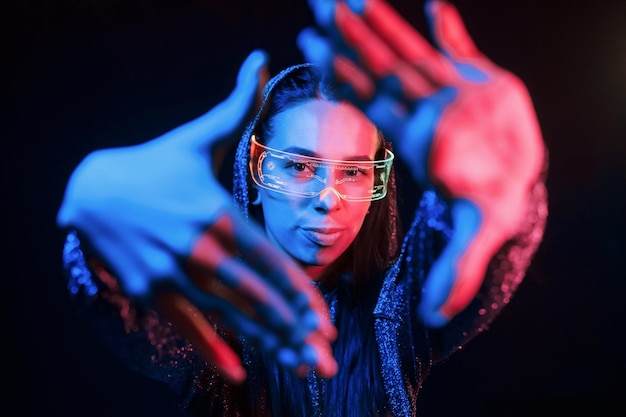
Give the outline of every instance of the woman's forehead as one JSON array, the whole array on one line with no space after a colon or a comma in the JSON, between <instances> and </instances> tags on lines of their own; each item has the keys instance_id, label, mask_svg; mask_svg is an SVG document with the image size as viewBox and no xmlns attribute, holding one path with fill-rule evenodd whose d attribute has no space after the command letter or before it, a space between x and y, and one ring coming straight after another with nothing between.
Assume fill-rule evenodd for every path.
<instances>
[{"instance_id":1,"label":"woman's forehead","mask_svg":"<svg viewBox=\"0 0 626 417\"><path fill-rule=\"evenodd\" d=\"M323 100L313 100L292 107L275 116L272 126L272 137L267 139L266 145L283 150L291 148L305 149L319 157L333 159L361 159L365 158L373 159L378 146L378 135L375 127L364 114L354 107L345 103L336 103Z\"/></svg>"}]
</instances>

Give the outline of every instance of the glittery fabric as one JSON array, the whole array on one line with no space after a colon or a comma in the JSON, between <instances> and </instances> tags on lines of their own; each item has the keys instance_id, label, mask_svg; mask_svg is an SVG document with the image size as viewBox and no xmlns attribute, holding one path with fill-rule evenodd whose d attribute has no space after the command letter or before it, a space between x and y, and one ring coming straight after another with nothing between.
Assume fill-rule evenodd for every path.
<instances>
[{"instance_id":1,"label":"glittery fabric","mask_svg":"<svg viewBox=\"0 0 626 417\"><path fill-rule=\"evenodd\" d=\"M388 404L386 413L372 412L380 416L407 417L416 415L417 395L433 364L447 357L487 328L500 311L510 300L522 280L543 236L547 214L547 195L542 179L533 190L527 214L517 236L505 244L493 259L480 291L472 303L446 326L436 330L426 329L415 315L425 278L432 264L450 237L450 218L445 202L432 190L425 190L402 244L400 256L386 272L374 311L374 330L384 393ZM200 359L187 342L179 338L168 323L154 317L155 312L145 311L134 315L139 324L132 326L119 319L123 314L121 305L112 302L113 298L104 295L113 289L87 265L77 235L71 231L68 235L63 255L70 294L93 299L95 303L80 303L91 312L106 338L112 340L111 347L131 362L133 367L149 376L166 382L180 394L182 405L194 415L231 417L246 416L272 417L272 407L268 392L269 384L275 383L262 368L258 353L243 339L229 339L241 355L249 376L245 384L234 388L219 378L212 367ZM247 217L249 204L247 176L247 165L251 135L260 119L266 102L277 82L300 65L286 69L271 80L265 87L263 105L245 131L236 151L234 170L233 196L236 204ZM317 377L313 371L306 376L307 393L303 399L308 416L319 417L333 414L323 408L324 400L330 396L328 381ZM339 307L335 292L325 294L334 321ZM102 302L118 312L116 319L108 313L102 318ZM228 339L227 332L220 333Z\"/></svg>"},{"instance_id":2,"label":"glittery fabric","mask_svg":"<svg viewBox=\"0 0 626 417\"><path fill-rule=\"evenodd\" d=\"M428 332L415 317L421 287L428 269L434 259L437 239L435 235L443 242L449 238L450 228L445 217L445 206L434 191L426 191L423 195L413 221L402 245L400 257L387 272L377 305L374 310L376 334L381 358L383 379L391 411L393 416L411 416L415 414L417 397L417 393L430 369L432 358Z\"/></svg>"}]
</instances>

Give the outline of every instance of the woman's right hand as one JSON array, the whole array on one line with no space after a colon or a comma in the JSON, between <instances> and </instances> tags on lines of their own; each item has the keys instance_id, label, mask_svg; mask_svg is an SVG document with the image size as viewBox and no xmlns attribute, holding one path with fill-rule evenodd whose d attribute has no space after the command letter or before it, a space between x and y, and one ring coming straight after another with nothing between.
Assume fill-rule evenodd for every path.
<instances>
[{"instance_id":1,"label":"woman's right hand","mask_svg":"<svg viewBox=\"0 0 626 417\"><path fill-rule=\"evenodd\" d=\"M324 300L300 269L268 241L260 227L246 220L233 205L232 196L218 183L211 156L221 144L238 138L258 102L261 90L268 78L266 53L254 50L240 68L236 87L228 98L200 117L144 144L96 151L87 156L74 171L68 183L57 219L58 227L77 230L87 252L105 263L127 296L147 306L156 306L230 382L239 383L245 379L245 372L238 356L217 334L205 317L206 312L218 317L236 333L245 337L289 367L314 366L320 375L330 377L337 371L329 343L336 337L336 331L329 318Z\"/></svg>"}]
</instances>

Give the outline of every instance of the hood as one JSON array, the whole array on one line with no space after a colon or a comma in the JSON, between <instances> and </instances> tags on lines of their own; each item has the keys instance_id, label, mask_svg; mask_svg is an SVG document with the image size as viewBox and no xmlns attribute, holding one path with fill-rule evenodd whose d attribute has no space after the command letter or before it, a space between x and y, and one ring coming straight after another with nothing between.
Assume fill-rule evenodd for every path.
<instances>
[{"instance_id":1,"label":"hood","mask_svg":"<svg viewBox=\"0 0 626 417\"><path fill-rule=\"evenodd\" d=\"M249 218L249 187L247 179L248 177L248 167L250 152L251 136L255 131L264 114L267 105L276 85L289 74L295 70L304 67L316 66L310 63L305 63L292 66L285 69L275 76L270 79L264 87L262 101L258 111L244 131L236 150L233 172L233 196L234 202L247 219Z\"/></svg>"}]
</instances>

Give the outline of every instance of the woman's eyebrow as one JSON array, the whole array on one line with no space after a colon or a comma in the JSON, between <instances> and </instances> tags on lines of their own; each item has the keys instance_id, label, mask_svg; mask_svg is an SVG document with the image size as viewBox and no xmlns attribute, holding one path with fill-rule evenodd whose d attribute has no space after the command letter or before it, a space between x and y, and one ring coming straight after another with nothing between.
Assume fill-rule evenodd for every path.
<instances>
[{"instance_id":1,"label":"woman's eyebrow","mask_svg":"<svg viewBox=\"0 0 626 417\"><path fill-rule=\"evenodd\" d=\"M317 153L309 149L299 147L295 146L292 146L282 150L283 152L297 154L317 158L326 159L321 156ZM348 156L340 160L348 161L370 161L373 159L367 155L354 155L352 156Z\"/></svg>"}]
</instances>

